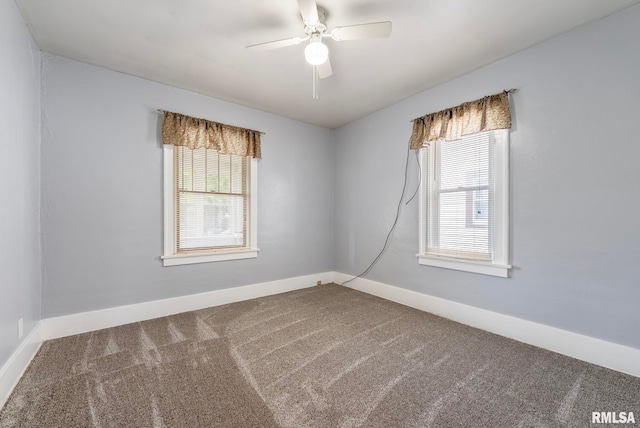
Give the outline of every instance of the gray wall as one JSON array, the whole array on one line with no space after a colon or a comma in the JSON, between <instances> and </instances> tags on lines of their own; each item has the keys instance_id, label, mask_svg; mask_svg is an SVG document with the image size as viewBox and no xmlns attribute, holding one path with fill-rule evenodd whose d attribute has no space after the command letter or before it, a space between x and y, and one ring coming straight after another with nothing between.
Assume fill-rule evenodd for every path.
<instances>
[{"instance_id":1,"label":"gray wall","mask_svg":"<svg viewBox=\"0 0 640 428\"><path fill-rule=\"evenodd\" d=\"M40 55L13 1L1 1L0 7L0 86L0 200L0 368L19 345L17 333L18 319L24 318L24 335L28 334L40 318L41 288L40 261L40 78Z\"/></svg>"},{"instance_id":2,"label":"gray wall","mask_svg":"<svg viewBox=\"0 0 640 428\"><path fill-rule=\"evenodd\" d=\"M509 88L518 88L511 101L515 120L511 135L511 258L514 268L510 280L418 265L415 255L418 249L418 200L404 207L391 247L367 278L408 289L619 343L640 348L640 190L640 140L637 133L640 114L640 5L604 19L566 34L402 102L339 129L336 134L335 159L335 225L334 270L355 275L364 269L377 253L392 222L401 187L411 119ZM412 157L410 189L416 188L417 168Z\"/></svg>"},{"instance_id":3,"label":"gray wall","mask_svg":"<svg viewBox=\"0 0 640 428\"><path fill-rule=\"evenodd\" d=\"M638 117L640 54L636 45L640 37L640 5L581 28L333 131L50 55L42 55L42 81L39 77L41 59L12 1L0 3L0 55L5 60L0 68L0 148L0 178L13 186L3 186L0 232L0 365L17 348L16 319L24 316L27 333L40 317L40 294L43 289L44 316L54 316L334 270L355 274L364 269L377 252L392 221L401 184L411 118L508 88L520 89L512 98L515 117L511 138L512 261L515 267L509 280L417 265L417 200L404 208L390 249L370 275L371 279L639 348L640 252L638 140L634 125ZM259 173L259 245L262 250L258 259L163 268L159 259L162 249L162 164L157 107L266 131ZM417 183L417 167L411 163L411 190ZM38 130L42 84L42 134ZM42 140L42 173L40 178L40 136ZM39 248L39 228L42 232L42 252Z\"/></svg>"},{"instance_id":4,"label":"gray wall","mask_svg":"<svg viewBox=\"0 0 640 428\"><path fill-rule=\"evenodd\" d=\"M332 270L332 190L333 131L62 58L43 54L42 191L43 268L44 274L43 315L48 317L276 280ZM261 250L257 259L168 267L163 267L159 258L162 251L162 152L160 138L161 113L156 112L159 108L263 131L263 158L259 163L258 213L258 245Z\"/></svg>"}]
</instances>

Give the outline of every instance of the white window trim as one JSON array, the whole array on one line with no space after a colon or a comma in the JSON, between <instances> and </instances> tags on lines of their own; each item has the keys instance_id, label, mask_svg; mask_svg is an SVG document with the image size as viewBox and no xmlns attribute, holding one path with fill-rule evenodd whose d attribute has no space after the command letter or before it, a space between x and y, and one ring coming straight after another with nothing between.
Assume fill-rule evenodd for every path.
<instances>
[{"instance_id":1,"label":"white window trim","mask_svg":"<svg viewBox=\"0 0 640 428\"><path fill-rule=\"evenodd\" d=\"M422 180L420 184L419 223L419 244L418 263L422 265L464 271L507 278L512 267L509 263L509 145L509 131L505 130L493 131L496 139L496 146L494 151L495 161L494 171L495 183L494 206L494 246L493 250L494 258L493 262L467 260L427 254L428 208L428 175L432 166L428 165L428 160L432 158L433 145L420 150Z\"/></svg>"},{"instance_id":2,"label":"white window trim","mask_svg":"<svg viewBox=\"0 0 640 428\"><path fill-rule=\"evenodd\" d=\"M164 144L163 149L163 177L164 199L164 253L161 257L164 266L170 266L254 258L258 257L257 235L257 159L251 158L249 164L249 196L250 200L249 207L248 242L249 246L245 248L239 248L197 251L186 253L177 253L175 199L176 193L174 163L174 145Z\"/></svg>"}]
</instances>

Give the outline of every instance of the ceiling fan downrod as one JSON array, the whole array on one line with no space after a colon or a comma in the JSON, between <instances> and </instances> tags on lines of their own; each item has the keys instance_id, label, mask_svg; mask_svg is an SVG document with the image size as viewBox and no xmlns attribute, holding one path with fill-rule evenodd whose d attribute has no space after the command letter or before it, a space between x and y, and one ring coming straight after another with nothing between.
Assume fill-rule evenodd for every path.
<instances>
[{"instance_id":1,"label":"ceiling fan downrod","mask_svg":"<svg viewBox=\"0 0 640 428\"><path fill-rule=\"evenodd\" d=\"M318 99L318 83L319 79L318 74L318 69L316 65L314 65L313 68L313 82L312 87L313 95L313 99Z\"/></svg>"}]
</instances>

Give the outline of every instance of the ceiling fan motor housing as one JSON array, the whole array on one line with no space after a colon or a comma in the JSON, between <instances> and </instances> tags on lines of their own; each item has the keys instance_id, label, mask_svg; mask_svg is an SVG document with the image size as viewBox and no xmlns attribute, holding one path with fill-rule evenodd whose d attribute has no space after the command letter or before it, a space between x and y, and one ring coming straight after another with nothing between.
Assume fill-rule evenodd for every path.
<instances>
[{"instance_id":1,"label":"ceiling fan motor housing","mask_svg":"<svg viewBox=\"0 0 640 428\"><path fill-rule=\"evenodd\" d=\"M326 10L324 8L317 6L318 18L318 22L314 24L315 23L309 24L305 24L304 32L308 35L317 34L324 34L327 30L326 20L327 14Z\"/></svg>"}]
</instances>

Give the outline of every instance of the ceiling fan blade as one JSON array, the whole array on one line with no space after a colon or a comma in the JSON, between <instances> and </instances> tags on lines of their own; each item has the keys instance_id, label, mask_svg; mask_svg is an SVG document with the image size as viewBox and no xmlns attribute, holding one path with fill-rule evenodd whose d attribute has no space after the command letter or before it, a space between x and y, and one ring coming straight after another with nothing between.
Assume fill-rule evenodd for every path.
<instances>
[{"instance_id":1,"label":"ceiling fan blade","mask_svg":"<svg viewBox=\"0 0 640 428\"><path fill-rule=\"evenodd\" d=\"M388 20L383 22L370 23L341 27L337 27L331 31L330 35L335 41L364 39L388 37L391 33L392 27L392 23Z\"/></svg>"},{"instance_id":2,"label":"ceiling fan blade","mask_svg":"<svg viewBox=\"0 0 640 428\"><path fill-rule=\"evenodd\" d=\"M317 25L319 23L319 19L316 1L314 0L297 0L298 2L299 9L305 24L311 26Z\"/></svg>"},{"instance_id":3,"label":"ceiling fan blade","mask_svg":"<svg viewBox=\"0 0 640 428\"><path fill-rule=\"evenodd\" d=\"M324 63L318 66L318 76L321 80L322 79L329 77L332 75L332 69L331 64L329 59L326 59L328 60Z\"/></svg>"},{"instance_id":4,"label":"ceiling fan blade","mask_svg":"<svg viewBox=\"0 0 640 428\"><path fill-rule=\"evenodd\" d=\"M263 43L259 44L251 45L246 47L247 50L253 52L258 52L262 51L269 50L291 46L300 44L304 41L309 39L308 35L307 37L296 37L280 40Z\"/></svg>"}]
</instances>

